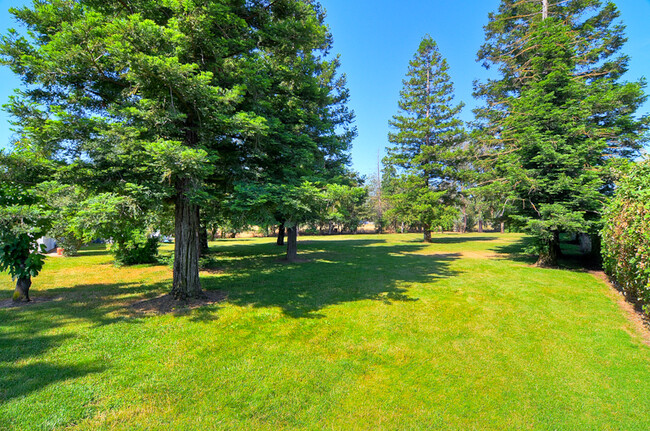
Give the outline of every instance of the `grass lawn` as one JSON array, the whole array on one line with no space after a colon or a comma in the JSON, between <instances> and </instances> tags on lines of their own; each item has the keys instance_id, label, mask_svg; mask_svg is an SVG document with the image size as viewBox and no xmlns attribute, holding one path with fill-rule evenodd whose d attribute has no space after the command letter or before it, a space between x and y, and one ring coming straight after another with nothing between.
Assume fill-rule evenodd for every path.
<instances>
[{"instance_id":1,"label":"grass lawn","mask_svg":"<svg viewBox=\"0 0 650 431\"><path fill-rule=\"evenodd\" d=\"M438 429L649 430L650 426L650 351L637 328L629 321L606 284L587 272L538 269L516 254L524 239L516 234L434 235L434 243L426 246L417 235L371 235L301 238L299 247L306 263L290 265L278 261L283 251L269 239L225 240L212 243L216 268L202 274L203 288L228 293L225 302L195 310L159 316L136 314L128 305L167 292L172 274L168 266L114 267L105 250L86 250L77 258L49 258L42 274L33 281L32 296L55 299L18 308L0 308L0 430L71 429L75 430L132 429L275 429ZM9 277L0 274L0 301L11 297L13 288Z\"/></svg>"}]
</instances>

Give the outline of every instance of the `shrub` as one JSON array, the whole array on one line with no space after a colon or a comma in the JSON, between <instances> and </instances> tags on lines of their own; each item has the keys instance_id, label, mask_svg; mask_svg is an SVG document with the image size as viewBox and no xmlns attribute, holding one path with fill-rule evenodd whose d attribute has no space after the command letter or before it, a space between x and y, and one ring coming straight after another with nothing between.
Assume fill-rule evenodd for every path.
<instances>
[{"instance_id":1,"label":"shrub","mask_svg":"<svg viewBox=\"0 0 650 431\"><path fill-rule=\"evenodd\" d=\"M626 293L643 302L645 311L650 313L650 160L632 166L627 173L623 175L617 184L617 188L615 196L607 206L604 217L604 227L602 232L603 244L603 262L605 270L612 278Z\"/></svg>"},{"instance_id":2,"label":"shrub","mask_svg":"<svg viewBox=\"0 0 650 431\"><path fill-rule=\"evenodd\" d=\"M131 239L122 243L116 242L111 247L111 251L114 256L116 264L121 265L126 265L149 264L158 262L157 256L159 243L157 238L153 238L142 235L136 235Z\"/></svg>"}]
</instances>

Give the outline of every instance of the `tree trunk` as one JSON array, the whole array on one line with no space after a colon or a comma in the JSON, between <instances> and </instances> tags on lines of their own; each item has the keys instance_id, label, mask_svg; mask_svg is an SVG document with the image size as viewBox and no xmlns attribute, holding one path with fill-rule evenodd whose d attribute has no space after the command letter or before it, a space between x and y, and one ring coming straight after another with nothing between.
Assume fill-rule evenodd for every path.
<instances>
[{"instance_id":1,"label":"tree trunk","mask_svg":"<svg viewBox=\"0 0 650 431\"><path fill-rule=\"evenodd\" d=\"M31 277L25 277L23 278L18 278L16 285L15 291L13 295L13 302L30 302L29 293L29 289L32 284Z\"/></svg>"},{"instance_id":2,"label":"tree trunk","mask_svg":"<svg viewBox=\"0 0 650 431\"><path fill-rule=\"evenodd\" d=\"M275 243L279 246L284 246L285 230L285 225L283 221L279 226L278 231L277 242Z\"/></svg>"},{"instance_id":3,"label":"tree trunk","mask_svg":"<svg viewBox=\"0 0 650 431\"><path fill-rule=\"evenodd\" d=\"M467 231L467 226L468 220L467 215L466 206L463 206L463 217L462 232L464 235Z\"/></svg>"},{"instance_id":4,"label":"tree trunk","mask_svg":"<svg viewBox=\"0 0 650 431\"><path fill-rule=\"evenodd\" d=\"M483 222L484 221L480 220L478 222L478 233L483 233Z\"/></svg>"},{"instance_id":5,"label":"tree trunk","mask_svg":"<svg viewBox=\"0 0 650 431\"><path fill-rule=\"evenodd\" d=\"M208 232L206 227L200 227L199 233L200 241L200 256L203 256L209 254Z\"/></svg>"},{"instance_id":6,"label":"tree trunk","mask_svg":"<svg viewBox=\"0 0 650 431\"><path fill-rule=\"evenodd\" d=\"M287 232L287 262L295 262L297 259L297 232L298 226L294 224L294 226L286 228Z\"/></svg>"},{"instance_id":7,"label":"tree trunk","mask_svg":"<svg viewBox=\"0 0 650 431\"><path fill-rule=\"evenodd\" d=\"M199 252L200 248L199 239L200 220L199 215L199 207L191 203L188 196L191 186L191 180L186 178L177 180L176 188L177 192L175 206L175 255L173 271L173 285L171 294L177 299L184 300L203 296L199 276Z\"/></svg>"},{"instance_id":8,"label":"tree trunk","mask_svg":"<svg viewBox=\"0 0 650 431\"><path fill-rule=\"evenodd\" d=\"M504 234L505 232L505 223L503 222L501 222L500 226L500 230L501 234Z\"/></svg>"},{"instance_id":9,"label":"tree trunk","mask_svg":"<svg viewBox=\"0 0 650 431\"><path fill-rule=\"evenodd\" d=\"M590 257L591 263L594 267L598 268L602 268L603 261L602 258L602 240L599 234L591 234L592 247Z\"/></svg>"},{"instance_id":10,"label":"tree trunk","mask_svg":"<svg viewBox=\"0 0 650 431\"><path fill-rule=\"evenodd\" d=\"M433 242L432 241L431 231L430 226L425 224L423 227L424 237L424 242L429 243Z\"/></svg>"},{"instance_id":11,"label":"tree trunk","mask_svg":"<svg viewBox=\"0 0 650 431\"><path fill-rule=\"evenodd\" d=\"M556 268L558 265L558 257L560 256L560 252L559 231L553 231L551 240L548 241L545 245L545 249L541 251L535 266L546 268Z\"/></svg>"}]
</instances>

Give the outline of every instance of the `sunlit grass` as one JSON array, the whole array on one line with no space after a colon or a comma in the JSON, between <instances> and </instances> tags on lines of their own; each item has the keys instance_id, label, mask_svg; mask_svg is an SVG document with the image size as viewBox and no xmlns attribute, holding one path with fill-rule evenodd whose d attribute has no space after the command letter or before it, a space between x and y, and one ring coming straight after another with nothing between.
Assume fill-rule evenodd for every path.
<instances>
[{"instance_id":1,"label":"sunlit grass","mask_svg":"<svg viewBox=\"0 0 650 431\"><path fill-rule=\"evenodd\" d=\"M424 245L416 235L301 237L300 250L307 262L289 265L281 261L283 251L270 239L224 240L213 243L215 271L201 273L204 287L227 292L226 302L188 312L159 316L133 315L128 304L167 292L172 273L167 265L115 268L106 252L92 249L75 258L49 258L44 273L34 280L32 296L54 300L17 309L0 309L0 429L442 429L650 429L650 351L603 284L586 272L537 269L515 253L521 249L521 235L476 234L436 236L434 244ZM12 282L0 275L0 299L11 298Z\"/></svg>"}]
</instances>

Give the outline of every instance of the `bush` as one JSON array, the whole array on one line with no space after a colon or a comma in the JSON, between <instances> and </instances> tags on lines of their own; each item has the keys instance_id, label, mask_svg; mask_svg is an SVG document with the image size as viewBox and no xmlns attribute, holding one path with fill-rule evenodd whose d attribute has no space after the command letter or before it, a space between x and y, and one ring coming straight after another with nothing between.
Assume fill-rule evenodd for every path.
<instances>
[{"instance_id":1,"label":"bush","mask_svg":"<svg viewBox=\"0 0 650 431\"><path fill-rule=\"evenodd\" d=\"M159 243L157 238L150 238L145 236L137 235L134 238L122 243L114 243L111 247L111 251L114 256L116 264L121 265L126 265L149 264L158 262L157 256Z\"/></svg>"},{"instance_id":2,"label":"bush","mask_svg":"<svg viewBox=\"0 0 650 431\"><path fill-rule=\"evenodd\" d=\"M604 218L605 225L602 232L603 244L602 250L605 270L620 287L629 295L642 301L646 312L650 312L650 160L632 166L626 174L622 176L617 185L616 195L607 206Z\"/></svg>"}]
</instances>

